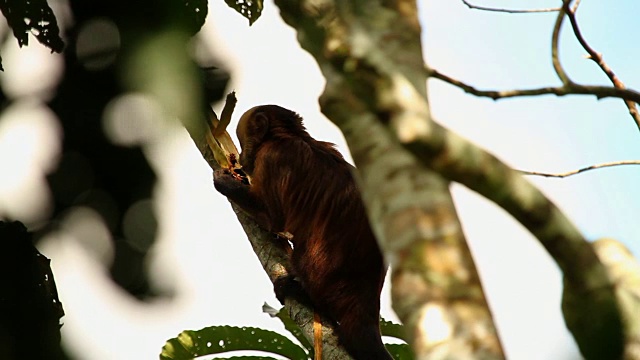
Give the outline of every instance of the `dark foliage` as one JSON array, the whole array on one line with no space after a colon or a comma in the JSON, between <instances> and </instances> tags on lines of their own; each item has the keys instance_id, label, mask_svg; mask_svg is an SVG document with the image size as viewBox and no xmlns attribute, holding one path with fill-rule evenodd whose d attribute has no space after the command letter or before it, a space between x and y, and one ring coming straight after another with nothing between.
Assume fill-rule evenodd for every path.
<instances>
[{"instance_id":1,"label":"dark foliage","mask_svg":"<svg viewBox=\"0 0 640 360\"><path fill-rule=\"evenodd\" d=\"M33 246L31 235L23 224L18 222L0 222L0 359L50 359L54 360L66 358L60 347L60 320L64 313L61 302L59 301L55 282L49 265L50 261Z\"/></svg>"},{"instance_id":2,"label":"dark foliage","mask_svg":"<svg viewBox=\"0 0 640 360\"><path fill-rule=\"evenodd\" d=\"M228 6L234 9L238 12L243 16L249 20L249 24L252 25L260 16L263 9L263 0L225 0Z\"/></svg>"},{"instance_id":3,"label":"dark foliage","mask_svg":"<svg viewBox=\"0 0 640 360\"><path fill-rule=\"evenodd\" d=\"M60 53L64 49L64 44L60 36L57 21L53 12L45 0L0 0L0 10L6 19L8 24L12 29L14 35L20 46L28 45L28 37L29 33L34 34L39 42L51 49L54 52ZM1 64L0 70L3 70Z\"/></svg>"},{"instance_id":4,"label":"dark foliage","mask_svg":"<svg viewBox=\"0 0 640 360\"><path fill-rule=\"evenodd\" d=\"M102 117L105 106L115 97L127 91L118 79L129 54L153 33L165 29L171 29L193 34L199 30L207 13L207 1L139 1L109 0L97 1L71 0L71 6L75 22L74 28L68 29L69 45L65 55L65 75L50 105L61 121L64 133L63 153L60 165L48 178L55 201L54 217L61 215L74 206L89 206L98 212L104 219L114 239L115 257L110 270L113 280L133 295L141 299L152 296L145 266L145 259L149 250L154 245L157 226L156 218L152 207L143 208L145 222L136 231L141 240L133 241L124 234L122 221L123 216L134 204L150 198L155 182L156 176L139 146L124 147L112 143L103 132ZM119 29L119 46L94 56L111 57L112 63L98 69L86 68L76 52L77 38L83 26L96 19L111 21ZM214 101L222 98L229 75L220 69L203 70L202 88L206 101ZM104 40L97 37L96 42Z\"/></svg>"}]
</instances>

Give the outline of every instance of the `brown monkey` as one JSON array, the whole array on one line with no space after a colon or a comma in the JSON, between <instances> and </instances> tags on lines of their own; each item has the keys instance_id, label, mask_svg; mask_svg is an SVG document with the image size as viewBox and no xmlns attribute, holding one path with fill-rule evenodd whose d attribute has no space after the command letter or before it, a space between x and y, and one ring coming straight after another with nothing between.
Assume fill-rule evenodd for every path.
<instances>
[{"instance_id":1,"label":"brown monkey","mask_svg":"<svg viewBox=\"0 0 640 360\"><path fill-rule=\"evenodd\" d=\"M242 149L239 160L244 170L251 178L251 185L246 185L233 178L228 170L217 170L214 175L215 187L252 216L259 225L272 232L291 233L293 248L291 259L293 274L276 282L275 289L278 298L282 303L285 296L295 296L300 300L306 300L321 314L333 321L341 345L357 360L392 359L382 343L379 327L380 294L386 272L382 256L370 227L360 195L352 175L353 167L348 164L332 144L313 139L307 132L299 115L280 106L267 105L251 108L241 118L236 132Z\"/></svg>"}]
</instances>

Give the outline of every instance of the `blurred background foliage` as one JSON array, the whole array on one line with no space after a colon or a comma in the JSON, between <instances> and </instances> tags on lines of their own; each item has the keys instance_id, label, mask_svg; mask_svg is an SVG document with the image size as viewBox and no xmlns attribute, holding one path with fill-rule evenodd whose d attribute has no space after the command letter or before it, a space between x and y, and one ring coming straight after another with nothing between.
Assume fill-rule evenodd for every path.
<instances>
[{"instance_id":1,"label":"blurred background foliage","mask_svg":"<svg viewBox=\"0 0 640 360\"><path fill-rule=\"evenodd\" d=\"M62 156L57 167L47 178L55 202L51 218L38 232L38 238L55 228L71 208L84 207L91 209L100 215L110 231L115 251L110 270L113 281L140 300L153 295L145 270L145 257L155 241L157 223L151 194L156 181L156 175L144 155L139 142L116 143L107 135L102 119L108 105L120 112L116 117L123 117L124 132L136 130L127 121L131 117L149 115L148 104L139 104L123 98L131 89L125 78L131 75L128 60L155 35L162 32L178 33L187 39L201 29L207 14L207 2L178 0L156 1L69 1L73 22L65 29L64 74L49 105L59 119L63 131ZM7 2L10 11L3 11L15 33L20 32L19 43L27 45L26 31L37 32L39 41L59 53L62 49L62 40L59 36L56 19L45 1L21 2ZM199 69L199 90L206 104L221 99L230 74L212 64ZM184 43L164 53L168 57L188 56L188 46ZM13 100L3 95L5 104Z\"/></svg>"},{"instance_id":2,"label":"blurred background foliage","mask_svg":"<svg viewBox=\"0 0 640 360\"><path fill-rule=\"evenodd\" d=\"M159 294L150 284L146 259L156 240L158 225L153 194L157 176L144 154L144 144L163 119L193 121L205 116L208 105L223 98L230 74L209 56L207 63L195 63L188 39L200 30L208 13L207 0L173 0L153 1L101 0L95 1L69 0L63 12L61 6L52 8L45 0L11 0L0 3L0 8L20 47L29 45L29 38L34 37L53 52L63 53L62 75L50 87L34 85L35 92L7 93L3 86L0 97L4 111L19 103L38 103L37 108L48 108L59 121L61 133L61 154L46 176L53 206L45 216L25 221L32 234L19 223L2 223L1 238L6 258L17 260L17 244L34 243L63 226L94 238L102 236L84 225L93 216L98 216L108 230L114 256L106 261L111 279L134 298L144 301L160 296L171 296L171 292ZM37 297L49 299L53 291L44 294L19 290L26 286L20 281L8 282L0 295L1 336L8 341L1 343L2 354L24 354L24 344L15 337L29 334L33 352L38 349L38 338L52 337L55 343L60 341L59 327L54 326L51 333L34 331L20 334L17 325L28 320L12 306L16 304L33 304ZM30 274L40 263L34 261L4 261L3 274L17 274L13 279L21 279L19 273ZM0 207L0 219L11 219L16 214L6 213ZM53 308L56 322L61 316L62 308ZM140 91L160 96L153 100L141 95ZM49 353L52 358L65 358L64 353ZM153 69L147 74L134 73L146 68ZM32 247L34 258L41 255ZM167 101L170 106L157 106ZM2 169L6 175L12 169ZM18 315L21 319L9 321ZM139 81L155 82L150 85Z\"/></svg>"}]
</instances>

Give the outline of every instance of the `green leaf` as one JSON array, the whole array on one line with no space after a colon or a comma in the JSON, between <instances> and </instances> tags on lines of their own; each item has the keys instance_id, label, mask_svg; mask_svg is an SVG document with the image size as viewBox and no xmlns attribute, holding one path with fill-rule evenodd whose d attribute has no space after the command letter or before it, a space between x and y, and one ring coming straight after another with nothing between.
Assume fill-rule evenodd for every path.
<instances>
[{"instance_id":1,"label":"green leaf","mask_svg":"<svg viewBox=\"0 0 640 360\"><path fill-rule=\"evenodd\" d=\"M249 20L249 24L251 25L260 17L263 7L263 0L225 0L226 4L238 12L243 16Z\"/></svg>"},{"instance_id":2,"label":"green leaf","mask_svg":"<svg viewBox=\"0 0 640 360\"><path fill-rule=\"evenodd\" d=\"M412 350L408 344L385 344L386 348L393 357L394 359L399 360L413 360L414 358Z\"/></svg>"},{"instance_id":3,"label":"green leaf","mask_svg":"<svg viewBox=\"0 0 640 360\"><path fill-rule=\"evenodd\" d=\"M394 322L387 321L382 317L380 323L380 328L382 336L393 337L407 342L406 336L404 330L404 326L400 324L392 323Z\"/></svg>"},{"instance_id":4,"label":"green leaf","mask_svg":"<svg viewBox=\"0 0 640 360\"><path fill-rule=\"evenodd\" d=\"M288 313L284 307L282 307L275 316L279 318L285 327L285 329L291 333L313 357L313 346L307 339L300 328L290 317ZM263 306L263 311L266 306L270 306L265 303Z\"/></svg>"},{"instance_id":5,"label":"green leaf","mask_svg":"<svg viewBox=\"0 0 640 360\"><path fill-rule=\"evenodd\" d=\"M393 337L407 342L404 325L398 324L388 321L381 317L380 324L381 335L388 337ZM385 346L392 356L397 360L410 360L414 359L413 352L408 344L385 344Z\"/></svg>"},{"instance_id":6,"label":"green leaf","mask_svg":"<svg viewBox=\"0 0 640 360\"><path fill-rule=\"evenodd\" d=\"M187 330L182 332L175 338L168 340L164 346L160 355L161 360L175 360L192 359L200 356L225 353L230 351L247 350L263 351L284 356L294 360L304 360L308 358L307 353L300 347L287 338L275 332L252 327L211 326L197 331ZM248 359L258 359L262 357L244 357Z\"/></svg>"}]
</instances>

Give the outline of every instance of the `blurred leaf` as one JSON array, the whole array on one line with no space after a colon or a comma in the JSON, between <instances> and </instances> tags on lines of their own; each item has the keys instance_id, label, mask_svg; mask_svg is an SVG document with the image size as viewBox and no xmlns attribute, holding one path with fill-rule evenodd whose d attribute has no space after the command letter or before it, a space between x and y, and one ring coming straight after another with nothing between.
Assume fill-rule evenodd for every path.
<instances>
[{"instance_id":1,"label":"blurred leaf","mask_svg":"<svg viewBox=\"0 0 640 360\"><path fill-rule=\"evenodd\" d=\"M313 356L313 347L312 345L303 334L301 329L290 317L288 313L284 307L282 307L275 316L279 318L285 327L285 329L291 333L310 353ZM263 311L265 306L269 306L266 303L263 306Z\"/></svg>"},{"instance_id":2,"label":"blurred leaf","mask_svg":"<svg viewBox=\"0 0 640 360\"><path fill-rule=\"evenodd\" d=\"M394 359L399 360L413 360L414 358L412 350L408 344L385 344L386 348L393 357Z\"/></svg>"},{"instance_id":3,"label":"blurred leaf","mask_svg":"<svg viewBox=\"0 0 640 360\"><path fill-rule=\"evenodd\" d=\"M263 356L234 356L230 358L220 358L218 357L214 359L217 360L228 360L226 359L233 360L274 360L274 358L273 357Z\"/></svg>"},{"instance_id":4,"label":"blurred leaf","mask_svg":"<svg viewBox=\"0 0 640 360\"><path fill-rule=\"evenodd\" d=\"M251 25L260 17L263 7L263 0L225 0L228 6L234 9L238 12L243 16L249 20L249 24Z\"/></svg>"},{"instance_id":5,"label":"blurred leaf","mask_svg":"<svg viewBox=\"0 0 640 360\"><path fill-rule=\"evenodd\" d=\"M252 327L213 326L196 331L186 330L179 334L177 338L170 339L164 346L160 355L160 359L167 360L173 360L192 359L199 356L217 354L233 351L244 350L252 350L268 352L284 356L289 359L299 359L304 360L308 358L306 352L300 347L287 338L275 332ZM269 357L242 357L246 359L266 359ZM235 360L239 357L231 357Z\"/></svg>"},{"instance_id":6,"label":"blurred leaf","mask_svg":"<svg viewBox=\"0 0 640 360\"><path fill-rule=\"evenodd\" d=\"M45 0L32 0L28 1L22 0L5 0L0 2L0 9L7 20L8 24L12 29L14 34L20 46L28 45L28 34L31 33L37 38L39 42L46 46L53 51L60 53L64 47L64 43L59 34L59 30L55 16L53 12Z\"/></svg>"},{"instance_id":7,"label":"blurred leaf","mask_svg":"<svg viewBox=\"0 0 640 360\"><path fill-rule=\"evenodd\" d=\"M208 12L208 0L180 0L175 3L182 3L179 5L184 7L177 15L182 16L188 32L191 35L193 35L200 31L201 27L204 25Z\"/></svg>"}]
</instances>

